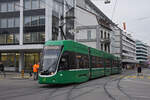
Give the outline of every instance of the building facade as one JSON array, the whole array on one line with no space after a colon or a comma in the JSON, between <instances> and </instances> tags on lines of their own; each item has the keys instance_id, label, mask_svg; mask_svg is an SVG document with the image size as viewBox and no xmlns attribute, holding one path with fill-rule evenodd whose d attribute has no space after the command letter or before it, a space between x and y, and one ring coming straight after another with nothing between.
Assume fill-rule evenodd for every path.
<instances>
[{"instance_id":1,"label":"building facade","mask_svg":"<svg viewBox=\"0 0 150 100\"><path fill-rule=\"evenodd\" d=\"M122 47L123 49L122 42L122 29L121 29L118 27L114 27L114 31L115 41L114 40L115 49L113 53L113 54L117 56L121 59L122 59Z\"/></svg>"},{"instance_id":2,"label":"building facade","mask_svg":"<svg viewBox=\"0 0 150 100\"><path fill-rule=\"evenodd\" d=\"M11 71L20 71L24 69L24 70L28 71L32 70L32 65L40 61L40 57L42 48L45 41L52 40L63 39L63 37L61 34L60 29L59 27L61 22L65 23L64 28L67 39L74 39L74 34L72 34L70 30L74 29L74 10L75 4L74 0L0 0L0 60L4 63L6 70Z\"/></svg>"},{"instance_id":3,"label":"building facade","mask_svg":"<svg viewBox=\"0 0 150 100\"><path fill-rule=\"evenodd\" d=\"M112 26L115 24L106 16L89 0L77 0L76 15L77 19L76 20L76 27L77 31L75 36L75 40L81 43L97 49L105 51L111 53L115 51L113 51L114 49L114 32Z\"/></svg>"},{"instance_id":4,"label":"building facade","mask_svg":"<svg viewBox=\"0 0 150 100\"><path fill-rule=\"evenodd\" d=\"M148 57L149 62L150 60L150 46L148 45L147 45Z\"/></svg>"},{"instance_id":5,"label":"building facade","mask_svg":"<svg viewBox=\"0 0 150 100\"><path fill-rule=\"evenodd\" d=\"M147 44L144 43L144 42L137 40L136 41L136 57L137 55L136 59L141 63L145 63L148 59L148 48Z\"/></svg>"},{"instance_id":6,"label":"building facade","mask_svg":"<svg viewBox=\"0 0 150 100\"><path fill-rule=\"evenodd\" d=\"M125 65L129 66L130 67L135 67L135 63L136 65L138 63L136 59L136 43L134 39L132 38L131 34L129 34L126 32L122 31L122 64Z\"/></svg>"},{"instance_id":7,"label":"building facade","mask_svg":"<svg viewBox=\"0 0 150 100\"><path fill-rule=\"evenodd\" d=\"M132 38L131 34L129 34L121 29L117 27L115 29L114 27L115 33L115 50L114 55L115 55L121 58L122 60L122 65L126 67L135 67L135 64L139 63L138 62L136 59L136 43L134 39Z\"/></svg>"}]
</instances>

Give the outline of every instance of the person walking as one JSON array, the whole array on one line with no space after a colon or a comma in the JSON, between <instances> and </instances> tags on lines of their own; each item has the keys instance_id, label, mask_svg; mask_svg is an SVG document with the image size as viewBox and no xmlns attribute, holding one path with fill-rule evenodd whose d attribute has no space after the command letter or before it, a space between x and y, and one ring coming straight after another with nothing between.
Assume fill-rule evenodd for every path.
<instances>
[{"instance_id":1,"label":"person walking","mask_svg":"<svg viewBox=\"0 0 150 100\"><path fill-rule=\"evenodd\" d=\"M3 63L0 61L0 73L3 73L5 79L6 76Z\"/></svg>"},{"instance_id":2,"label":"person walking","mask_svg":"<svg viewBox=\"0 0 150 100\"><path fill-rule=\"evenodd\" d=\"M125 72L125 65L123 65L122 68L122 72Z\"/></svg>"},{"instance_id":3,"label":"person walking","mask_svg":"<svg viewBox=\"0 0 150 100\"><path fill-rule=\"evenodd\" d=\"M33 65L33 69L34 77L33 75L35 81L36 80L38 79L38 74L39 64L35 64Z\"/></svg>"},{"instance_id":4,"label":"person walking","mask_svg":"<svg viewBox=\"0 0 150 100\"><path fill-rule=\"evenodd\" d=\"M142 71L142 68L139 64L137 67L137 76L141 75Z\"/></svg>"}]
</instances>

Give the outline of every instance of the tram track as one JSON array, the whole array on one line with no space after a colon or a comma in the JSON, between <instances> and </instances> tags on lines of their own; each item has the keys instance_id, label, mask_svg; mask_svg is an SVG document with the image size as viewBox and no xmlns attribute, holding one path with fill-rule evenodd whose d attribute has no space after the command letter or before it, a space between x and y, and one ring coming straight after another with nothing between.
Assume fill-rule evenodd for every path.
<instances>
[{"instance_id":1,"label":"tram track","mask_svg":"<svg viewBox=\"0 0 150 100\"><path fill-rule=\"evenodd\" d=\"M67 92L67 95L65 100L73 100L78 98L89 93L94 91L98 89L100 89L100 86L101 88L104 84L104 81L102 81L102 78L97 79L91 80L89 81L84 83L76 84ZM80 93L78 93L78 95L73 96L75 90L75 92L78 90L85 89L83 88L88 88L90 89ZM101 83L99 83L101 84L97 83L101 80ZM97 82L94 81L99 81ZM106 78L105 76L104 78Z\"/></svg>"},{"instance_id":2,"label":"tram track","mask_svg":"<svg viewBox=\"0 0 150 100\"><path fill-rule=\"evenodd\" d=\"M40 89L38 88L33 88L29 87L31 88L18 90L17 89L12 91L6 92L8 93L2 94L0 96L0 100L2 99L3 100L9 100L13 98L18 98L19 97L32 95L39 94L43 94L48 91L49 91L49 88L45 89L45 87L40 87ZM9 96L8 94L9 92Z\"/></svg>"},{"instance_id":3,"label":"tram track","mask_svg":"<svg viewBox=\"0 0 150 100\"><path fill-rule=\"evenodd\" d=\"M113 97L113 94L109 92L108 88L107 87L107 86L110 82L117 81L117 88L123 95L127 97L127 99L125 100L134 100L131 95L130 95L126 92L124 91L120 85L121 80L125 77L134 73L131 73L133 72L129 73L128 73L124 75L121 77L120 76L114 79L106 81L104 85L104 90L105 92L111 100L119 100L121 99L116 99L114 95Z\"/></svg>"},{"instance_id":4,"label":"tram track","mask_svg":"<svg viewBox=\"0 0 150 100\"><path fill-rule=\"evenodd\" d=\"M42 100L51 100L53 98L57 98L59 96L63 96L66 98L63 100L77 100L81 97L94 91L98 89L104 88L104 84L105 86L105 90L109 93L106 93L107 95L109 94L113 97L112 98L110 97L111 100L119 100L115 98L114 97L109 91L107 87L108 83L112 82L110 81L115 81L118 83L116 84L119 91L128 97L129 98L125 100L133 100L133 98L124 91L120 85L121 80L128 75L132 74L130 73L125 74L127 75L122 75L120 78L120 75L115 75L107 77L95 79L84 83L78 84L73 84L65 86L50 86L48 85L44 86L40 86L38 85L34 87L28 87L30 88L23 87L25 88L25 92L23 88L21 90L17 90L13 91L13 90L6 93L4 93L0 95L0 99L5 100L11 100L11 98L16 98L23 96L27 96L37 94L41 95L45 95L44 99ZM6 95L6 94L10 94L11 95ZM40 88L35 88L38 87ZM133 75L133 72L132 73Z\"/></svg>"}]
</instances>

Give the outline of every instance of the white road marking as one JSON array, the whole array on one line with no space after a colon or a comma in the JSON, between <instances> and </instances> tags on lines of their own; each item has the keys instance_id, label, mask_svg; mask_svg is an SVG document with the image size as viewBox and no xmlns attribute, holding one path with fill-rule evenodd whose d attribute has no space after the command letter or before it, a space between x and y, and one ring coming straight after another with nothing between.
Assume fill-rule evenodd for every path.
<instances>
[{"instance_id":1,"label":"white road marking","mask_svg":"<svg viewBox=\"0 0 150 100\"><path fill-rule=\"evenodd\" d=\"M132 97L141 98L150 99L150 97L144 96L134 96Z\"/></svg>"}]
</instances>

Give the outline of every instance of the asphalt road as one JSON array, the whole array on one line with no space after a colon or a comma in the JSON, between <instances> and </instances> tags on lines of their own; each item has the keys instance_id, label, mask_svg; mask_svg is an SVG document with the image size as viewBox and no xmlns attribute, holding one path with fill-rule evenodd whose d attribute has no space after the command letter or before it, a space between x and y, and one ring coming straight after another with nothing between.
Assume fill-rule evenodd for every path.
<instances>
[{"instance_id":1,"label":"asphalt road","mask_svg":"<svg viewBox=\"0 0 150 100\"><path fill-rule=\"evenodd\" d=\"M37 83L38 82L30 79L28 80L8 79L10 78L4 79L0 79L0 100L150 100L150 95L149 97L150 91L150 81L149 77L150 75L148 74L150 71L145 71L145 73L146 73L144 77L137 77L136 78L134 74L124 77L123 76L125 75L114 75L110 77L105 77L97 79L92 80L81 84L72 84L63 86L41 85Z\"/></svg>"}]
</instances>

